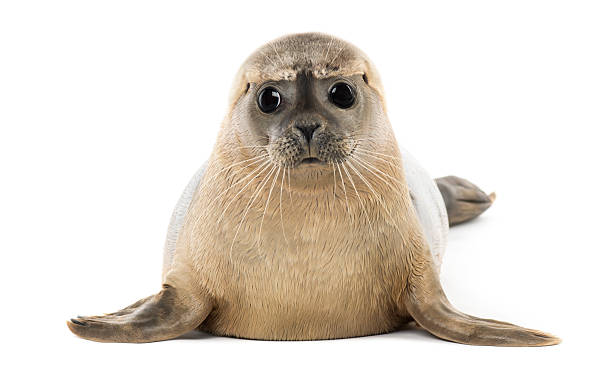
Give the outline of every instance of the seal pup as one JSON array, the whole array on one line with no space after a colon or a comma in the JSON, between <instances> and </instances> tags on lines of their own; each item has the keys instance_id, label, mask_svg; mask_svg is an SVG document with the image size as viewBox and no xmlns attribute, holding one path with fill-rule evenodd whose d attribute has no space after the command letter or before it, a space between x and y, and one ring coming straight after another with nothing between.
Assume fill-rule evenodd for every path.
<instances>
[{"instance_id":1,"label":"seal pup","mask_svg":"<svg viewBox=\"0 0 612 366\"><path fill-rule=\"evenodd\" d=\"M256 50L240 68L231 91L229 112L223 122L211 157L193 178L175 209L167 238L161 291L112 314L73 318L67 323L71 331L83 338L105 342L148 342L170 339L197 328L218 335L271 340L312 340L361 336L390 332L413 320L434 335L450 341L478 345L515 346L541 346L559 343L555 336L500 321L482 319L459 312L447 301L438 276L449 224L455 224L477 216L490 205L493 199L463 179L448 177L433 181L409 155L401 152L388 120L380 77L371 61L355 46L325 34L309 33L284 36Z\"/></svg>"}]
</instances>

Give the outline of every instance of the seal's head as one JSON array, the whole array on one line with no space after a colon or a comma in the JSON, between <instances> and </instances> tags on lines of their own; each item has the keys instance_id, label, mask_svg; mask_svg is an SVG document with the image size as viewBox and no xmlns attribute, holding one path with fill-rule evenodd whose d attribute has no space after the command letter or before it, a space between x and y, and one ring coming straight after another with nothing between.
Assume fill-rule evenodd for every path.
<instances>
[{"instance_id":1,"label":"seal's head","mask_svg":"<svg viewBox=\"0 0 612 366\"><path fill-rule=\"evenodd\" d=\"M294 178L294 189L300 184L310 193L332 182L332 177L339 169L356 168L361 164L381 164L381 154L396 156L397 145L387 118L382 88L378 74L372 63L362 51L349 43L329 35L318 33L303 33L282 37L266 44L258 49L244 62L237 75L230 96L230 111L222 127L216 150L221 151L222 166L236 165L242 176L266 164L270 167L286 171ZM251 162L251 166L246 167L238 162ZM377 159L370 158L377 152Z\"/></svg>"},{"instance_id":2,"label":"seal's head","mask_svg":"<svg viewBox=\"0 0 612 366\"><path fill-rule=\"evenodd\" d=\"M240 149L241 159L265 155L270 163L277 167L290 168L293 174L322 177L333 172L334 165L341 164L359 152L380 150L376 145L393 140L391 129L386 116L382 88L378 74L372 64L364 53L349 43L328 35L317 33L306 33L286 36L268 43L257 50L246 60L239 71L232 88L230 114L224 131L231 134L223 143L233 142L232 147Z\"/></svg>"}]
</instances>

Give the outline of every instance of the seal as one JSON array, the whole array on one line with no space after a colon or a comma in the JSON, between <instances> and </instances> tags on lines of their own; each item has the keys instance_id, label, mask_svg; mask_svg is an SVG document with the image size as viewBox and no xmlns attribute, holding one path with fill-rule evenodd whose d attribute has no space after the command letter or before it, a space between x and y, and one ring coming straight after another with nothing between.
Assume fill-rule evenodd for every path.
<instances>
[{"instance_id":1,"label":"seal","mask_svg":"<svg viewBox=\"0 0 612 366\"><path fill-rule=\"evenodd\" d=\"M433 180L410 156L399 148L387 116L382 85L376 68L362 51L342 40L318 32L285 36L258 48L241 66L231 90L229 112L223 122L212 154L186 188L174 211L167 236L161 291L116 312L100 316L79 317L66 323L73 333L87 339L105 342L149 342L170 339L197 328L218 335L267 340L308 340L353 337L390 332L413 320L436 337L465 344L507 346L540 346L556 344L560 339L548 334L499 321L478 318L458 311L449 303L440 284L439 272L449 226L474 218L489 207L493 198L462 178L448 177Z\"/></svg>"}]
</instances>

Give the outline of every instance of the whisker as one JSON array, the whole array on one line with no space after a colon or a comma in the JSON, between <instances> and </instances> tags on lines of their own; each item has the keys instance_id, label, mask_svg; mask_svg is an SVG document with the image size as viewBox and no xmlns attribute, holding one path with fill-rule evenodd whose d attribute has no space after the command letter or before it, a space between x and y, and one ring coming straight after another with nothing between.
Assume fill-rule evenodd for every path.
<instances>
[{"instance_id":1,"label":"whisker","mask_svg":"<svg viewBox=\"0 0 612 366\"><path fill-rule=\"evenodd\" d=\"M228 190L233 186L244 180L248 179L252 175L256 172L258 173L252 177L250 181L246 183L242 189L237 193L234 196L226 205L222 213L217 220L217 224L219 224L225 213L231 205L232 203L256 178L271 165L274 164L270 161L266 162L268 163L263 164L248 175L229 187L221 193L218 197L220 197Z\"/></svg>"},{"instance_id":2,"label":"whisker","mask_svg":"<svg viewBox=\"0 0 612 366\"><path fill-rule=\"evenodd\" d=\"M233 247L236 240L238 234L243 224L247 214L250 208L255 201L256 198L259 194L271 176L274 170L271 167L263 181L260 182L251 196L248 202L241 220L237 229L236 230L234 237L230 246L229 256L230 258L230 263L233 263L233 256L232 258Z\"/></svg>"},{"instance_id":3,"label":"whisker","mask_svg":"<svg viewBox=\"0 0 612 366\"><path fill-rule=\"evenodd\" d=\"M236 174L243 170L244 169L252 165L262 161L269 157L265 155L261 155L263 156L259 156L252 158L243 160L232 164L224 168L215 174L215 175L205 181L209 182L215 179L222 173L228 170L237 165L248 161L252 161L251 163L243 167L236 172Z\"/></svg>"},{"instance_id":4,"label":"whisker","mask_svg":"<svg viewBox=\"0 0 612 366\"><path fill-rule=\"evenodd\" d=\"M373 237L375 236L374 232L369 216L361 198L357 190L353 180L344 163L342 163L342 166L345 171L345 172L353 187L361 206L364 214L365 214L367 220Z\"/></svg>"},{"instance_id":5,"label":"whisker","mask_svg":"<svg viewBox=\"0 0 612 366\"><path fill-rule=\"evenodd\" d=\"M367 141L376 142L387 142L396 143L396 139L389 137L373 137L353 136L349 136L357 142Z\"/></svg>"},{"instance_id":6,"label":"whisker","mask_svg":"<svg viewBox=\"0 0 612 366\"><path fill-rule=\"evenodd\" d=\"M285 238L285 243L288 244L288 240L287 239L284 225L283 214L282 204L283 190L284 182L286 167L283 167L283 174L281 182L280 195L280 200L279 198L280 204L281 226L283 234L284 240Z\"/></svg>"},{"instance_id":7,"label":"whisker","mask_svg":"<svg viewBox=\"0 0 612 366\"><path fill-rule=\"evenodd\" d=\"M387 154L376 152L369 150L364 149L364 148L357 146L357 147L353 148L358 151L361 151L377 155L382 156L395 160L401 161L401 159Z\"/></svg>"},{"instance_id":8,"label":"whisker","mask_svg":"<svg viewBox=\"0 0 612 366\"><path fill-rule=\"evenodd\" d=\"M333 196L332 207L335 207L336 193L336 179L335 166L330 161L330 164L333 170L334 185L333 188Z\"/></svg>"},{"instance_id":9,"label":"whisker","mask_svg":"<svg viewBox=\"0 0 612 366\"><path fill-rule=\"evenodd\" d=\"M387 206L382 200L382 196L376 193L376 192L363 175L359 173L357 169L354 167L348 162L347 162L349 165L360 177L369 188L377 199L380 204L383 208L387 214L388 220L395 225L397 225L397 223L396 218L392 215L387 207ZM402 239L402 243L407 243L403 234L400 229L397 231Z\"/></svg>"},{"instance_id":10,"label":"whisker","mask_svg":"<svg viewBox=\"0 0 612 366\"><path fill-rule=\"evenodd\" d=\"M227 188L215 197L208 205L210 205L217 201L218 199L222 198L227 191L237 184L246 179L257 172L262 166L261 165L255 169L250 174L236 182L232 184ZM263 155L262 159L257 160L238 170L238 172L242 171L242 170L251 165L255 164L260 163L268 157L264 156ZM191 237L193 237L193 234L199 223L203 215L199 215L196 220L191 233ZM221 173L231 167L230 166L217 173L214 177L218 176ZM208 178L204 184L207 184L212 180ZM232 164L235 165L242 162L239 162L235 164Z\"/></svg>"},{"instance_id":11,"label":"whisker","mask_svg":"<svg viewBox=\"0 0 612 366\"><path fill-rule=\"evenodd\" d=\"M288 175L287 173L288 183L289 195L292 206L293 204L292 194L291 183L291 167L288 167Z\"/></svg>"},{"instance_id":12,"label":"whisker","mask_svg":"<svg viewBox=\"0 0 612 366\"><path fill-rule=\"evenodd\" d=\"M362 157L366 157L375 159L389 165L389 166L394 167L398 169L401 167L397 164L392 162L387 159L373 155L369 152L364 152L364 150L356 150L355 153Z\"/></svg>"},{"instance_id":13,"label":"whisker","mask_svg":"<svg viewBox=\"0 0 612 366\"><path fill-rule=\"evenodd\" d=\"M383 208L387 213L390 220L391 221L393 221L392 216L387 207L382 200L382 196L375 190L369 182L351 163L347 161L347 163L351 169L355 172L366 185Z\"/></svg>"},{"instance_id":14,"label":"whisker","mask_svg":"<svg viewBox=\"0 0 612 366\"><path fill-rule=\"evenodd\" d=\"M248 211L253 205L255 203L256 199L266 186L267 182L271 179L274 174L274 166L270 170L269 174L266 175L265 180L259 189L259 185L255 196L252 196L252 200L246 210L243 219L246 218ZM250 251L254 246L259 252L260 244L260 234L258 240L253 242L249 247L247 251ZM237 236L239 230L242 225L242 221L238 228L232 244L235 240ZM262 223L263 225L263 220L265 216L265 210L262 219Z\"/></svg>"},{"instance_id":15,"label":"whisker","mask_svg":"<svg viewBox=\"0 0 612 366\"><path fill-rule=\"evenodd\" d=\"M372 174L377 178L388 186L395 192L400 196L404 194L396 187L391 184L386 180L371 170L366 166L362 163L356 160L354 160L354 162L362 167Z\"/></svg>"},{"instance_id":16,"label":"whisker","mask_svg":"<svg viewBox=\"0 0 612 366\"><path fill-rule=\"evenodd\" d=\"M272 183L267 200L265 205L259 230L258 239L258 243L261 239L261 235L263 227L264 220L272 193L273 190L279 174L282 167L278 166L275 177Z\"/></svg>"},{"instance_id":17,"label":"whisker","mask_svg":"<svg viewBox=\"0 0 612 366\"><path fill-rule=\"evenodd\" d=\"M372 165L363 160L356 156L354 156L354 162L358 164L372 174L381 181L383 182L390 188L400 196L403 196L410 193L410 189L405 182L395 178L383 172ZM399 186L399 187L392 184L386 179L385 179L375 172L380 173L396 182ZM400 188L404 188L405 190L403 193ZM372 171L373 168L376 171Z\"/></svg>"},{"instance_id":18,"label":"whisker","mask_svg":"<svg viewBox=\"0 0 612 366\"><path fill-rule=\"evenodd\" d=\"M339 174L342 182L343 191L344 191L346 205L347 211L350 215L350 210L348 202L347 194L345 185L340 166L336 160L336 166L337 164Z\"/></svg>"},{"instance_id":19,"label":"whisker","mask_svg":"<svg viewBox=\"0 0 612 366\"><path fill-rule=\"evenodd\" d=\"M356 162L361 162L363 166L364 165L368 166L383 175L393 180L402 186L405 186L405 182L402 181L394 177L393 177L386 173L380 170L373 165L367 162L359 157L355 155L352 157L354 158Z\"/></svg>"},{"instance_id":20,"label":"whisker","mask_svg":"<svg viewBox=\"0 0 612 366\"><path fill-rule=\"evenodd\" d=\"M360 178L363 181L373 194L374 196L386 212L390 221L394 223L393 217L389 211L386 204L384 203L382 199L382 195L376 192L376 191L369 182L361 173L358 169L354 167L351 163L347 161L347 163L351 168Z\"/></svg>"},{"instance_id":21,"label":"whisker","mask_svg":"<svg viewBox=\"0 0 612 366\"><path fill-rule=\"evenodd\" d=\"M377 140L386 141L390 141L393 136L392 134L380 135L378 135L374 129L369 129L363 133L360 134L356 133L351 133L349 134L350 138L357 140L364 140L379 141ZM372 136L373 134L377 136Z\"/></svg>"},{"instance_id":22,"label":"whisker","mask_svg":"<svg viewBox=\"0 0 612 366\"><path fill-rule=\"evenodd\" d=\"M265 145L249 145L239 146L236 148L247 148L262 147L266 147L266 148L270 146L267 144Z\"/></svg>"},{"instance_id":23,"label":"whisker","mask_svg":"<svg viewBox=\"0 0 612 366\"><path fill-rule=\"evenodd\" d=\"M355 168L351 162L347 161L347 165L354 171L372 192L377 200L382 203L379 198L379 194L375 192L375 191L367 179Z\"/></svg>"},{"instance_id":24,"label":"whisker","mask_svg":"<svg viewBox=\"0 0 612 366\"><path fill-rule=\"evenodd\" d=\"M376 176L381 180L385 182L386 182L386 180L382 178L377 174L368 168L371 168L382 174L390 179L394 179L393 180L401 185L404 185L404 182L394 177L393 177L379 169L371 163L362 158L362 156L358 155L353 155L352 157L354 162L365 168L368 171Z\"/></svg>"},{"instance_id":25,"label":"whisker","mask_svg":"<svg viewBox=\"0 0 612 366\"><path fill-rule=\"evenodd\" d=\"M264 140L269 141L269 136L267 135L256 135L252 134L252 131L248 131L251 132L248 134L252 137L257 141L258 141L262 139Z\"/></svg>"}]
</instances>

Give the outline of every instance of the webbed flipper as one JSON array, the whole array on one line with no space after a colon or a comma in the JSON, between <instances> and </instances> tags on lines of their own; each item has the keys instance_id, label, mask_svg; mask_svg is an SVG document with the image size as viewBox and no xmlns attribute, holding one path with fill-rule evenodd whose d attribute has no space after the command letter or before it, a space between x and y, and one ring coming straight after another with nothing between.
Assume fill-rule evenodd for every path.
<instances>
[{"instance_id":1,"label":"webbed flipper","mask_svg":"<svg viewBox=\"0 0 612 366\"><path fill-rule=\"evenodd\" d=\"M465 179L454 176L448 176L434 179L443 197L447 212L450 226L474 219L488 209L493 203L496 197L495 192L488 195L475 185Z\"/></svg>"},{"instance_id":2,"label":"webbed flipper","mask_svg":"<svg viewBox=\"0 0 612 366\"><path fill-rule=\"evenodd\" d=\"M116 342L139 343L159 341L177 337L194 329L203 322L212 309L212 302L206 297L197 297L169 285L164 285L162 289L158 294L147 297L117 312L99 316L78 317L67 322L68 326L73 333L80 337L90 340L102 342Z\"/></svg>"}]
</instances>

